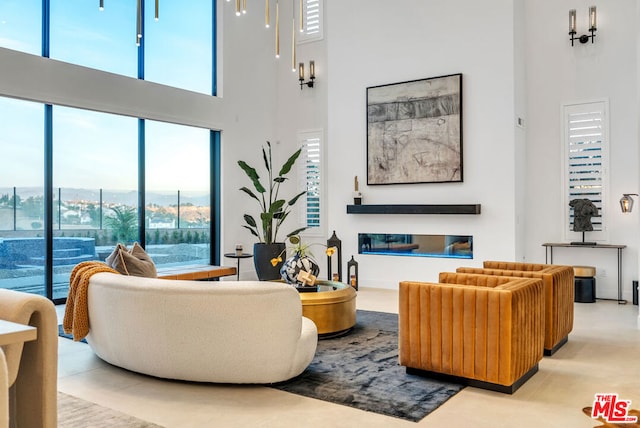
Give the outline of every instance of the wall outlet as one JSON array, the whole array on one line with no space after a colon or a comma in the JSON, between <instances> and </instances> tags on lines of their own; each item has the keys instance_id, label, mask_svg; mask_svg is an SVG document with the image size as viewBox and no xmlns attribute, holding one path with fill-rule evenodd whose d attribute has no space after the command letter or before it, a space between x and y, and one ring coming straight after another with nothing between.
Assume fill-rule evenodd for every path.
<instances>
[{"instance_id":1,"label":"wall outlet","mask_svg":"<svg viewBox=\"0 0 640 428\"><path fill-rule=\"evenodd\" d=\"M598 269L597 272L597 276L603 277L601 278L607 277L607 273L606 269Z\"/></svg>"}]
</instances>

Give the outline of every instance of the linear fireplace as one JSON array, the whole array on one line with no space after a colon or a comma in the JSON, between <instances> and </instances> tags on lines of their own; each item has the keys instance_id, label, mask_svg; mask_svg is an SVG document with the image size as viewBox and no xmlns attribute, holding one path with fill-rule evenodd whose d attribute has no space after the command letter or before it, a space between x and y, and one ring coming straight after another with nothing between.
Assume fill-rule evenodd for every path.
<instances>
[{"instance_id":1,"label":"linear fireplace","mask_svg":"<svg viewBox=\"0 0 640 428\"><path fill-rule=\"evenodd\" d=\"M388 234L358 233L358 250L359 254L369 254L403 256L473 259L473 237L465 235L432 235L410 234Z\"/></svg>"}]
</instances>

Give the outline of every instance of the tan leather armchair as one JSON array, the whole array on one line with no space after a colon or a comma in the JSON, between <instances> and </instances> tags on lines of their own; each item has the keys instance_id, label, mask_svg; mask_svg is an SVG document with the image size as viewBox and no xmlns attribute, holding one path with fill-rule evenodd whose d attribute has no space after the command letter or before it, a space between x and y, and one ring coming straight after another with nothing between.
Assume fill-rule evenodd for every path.
<instances>
[{"instance_id":1,"label":"tan leather armchair","mask_svg":"<svg viewBox=\"0 0 640 428\"><path fill-rule=\"evenodd\" d=\"M544 318L543 285L540 279L513 278L484 275L441 273L438 283L404 281L399 284L399 364L407 367L407 372L445 379L469 385L511 394L538 371L538 362L542 359L544 335Z\"/></svg>"},{"instance_id":2,"label":"tan leather armchair","mask_svg":"<svg viewBox=\"0 0 640 428\"><path fill-rule=\"evenodd\" d=\"M6 359L4 353L2 349L0 349L0 428L7 428L9 425L9 416L8 377L8 372L6 364Z\"/></svg>"},{"instance_id":3,"label":"tan leather armchair","mask_svg":"<svg viewBox=\"0 0 640 428\"><path fill-rule=\"evenodd\" d=\"M10 425L19 428L55 428L57 424L57 374L58 340L57 316L53 303L42 296L4 289L0 289L0 319L37 327L37 339L33 341L5 346L3 350L6 358L9 392L9 411Z\"/></svg>"},{"instance_id":4,"label":"tan leather armchair","mask_svg":"<svg viewBox=\"0 0 640 428\"><path fill-rule=\"evenodd\" d=\"M496 261L485 261L483 264L484 268L457 268L458 273L470 273L542 279L544 286L545 310L545 334L544 355L550 356L568 341L568 336L573 327L574 311L574 269L569 266Z\"/></svg>"}]
</instances>

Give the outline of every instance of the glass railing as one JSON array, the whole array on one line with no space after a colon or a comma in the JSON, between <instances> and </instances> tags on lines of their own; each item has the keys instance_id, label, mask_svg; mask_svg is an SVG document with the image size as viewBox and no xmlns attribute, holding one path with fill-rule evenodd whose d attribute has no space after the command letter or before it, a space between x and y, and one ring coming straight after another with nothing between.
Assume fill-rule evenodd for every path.
<instances>
[{"instance_id":1,"label":"glass railing","mask_svg":"<svg viewBox=\"0 0 640 428\"><path fill-rule=\"evenodd\" d=\"M133 191L111 191L100 189L80 189L58 188L54 191L53 222L53 248L52 252L54 299L67 297L70 273L74 266L82 261L93 260L104 261L118 242L130 246L139 237L137 201L137 193ZM210 217L209 196L205 192L147 192L147 205L145 209L145 249L157 265L168 266L187 264L207 264L210 260ZM44 284L45 251L44 234L44 197L42 189L18 188L0 188L0 287L45 295Z\"/></svg>"}]
</instances>

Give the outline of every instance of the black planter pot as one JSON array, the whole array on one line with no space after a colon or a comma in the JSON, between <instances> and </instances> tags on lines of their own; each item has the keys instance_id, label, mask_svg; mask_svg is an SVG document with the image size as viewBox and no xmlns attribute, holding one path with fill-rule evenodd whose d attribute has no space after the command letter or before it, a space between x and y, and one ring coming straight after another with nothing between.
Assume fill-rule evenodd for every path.
<instances>
[{"instance_id":1,"label":"black planter pot","mask_svg":"<svg viewBox=\"0 0 640 428\"><path fill-rule=\"evenodd\" d=\"M281 253L285 256L283 252L286 247L284 243L275 243L271 244L259 243L255 243L253 251L254 253L254 266L259 280L264 281L281 279L280 272L281 263L274 267L271 263L271 259L278 257Z\"/></svg>"}]
</instances>

